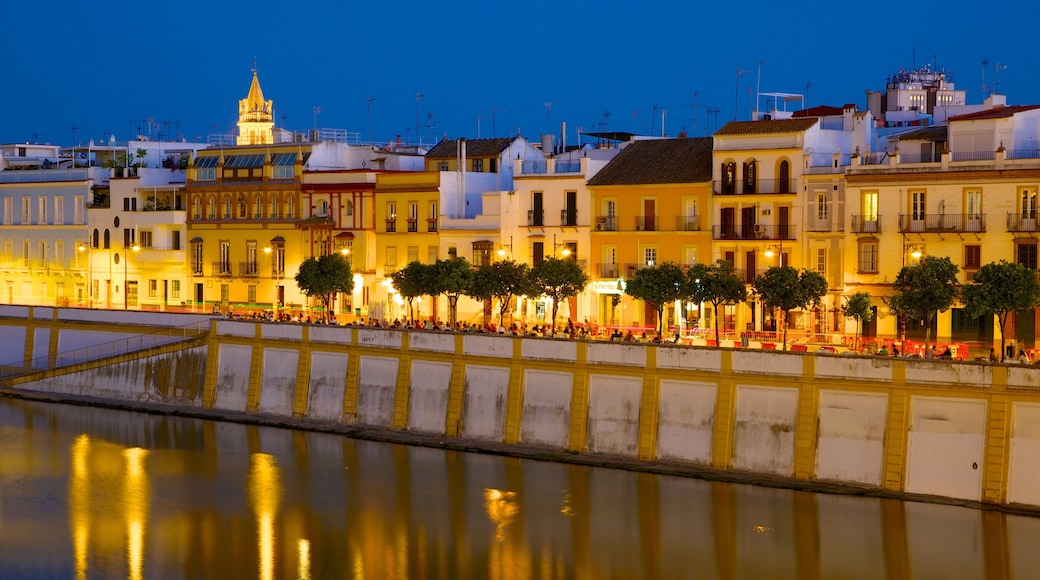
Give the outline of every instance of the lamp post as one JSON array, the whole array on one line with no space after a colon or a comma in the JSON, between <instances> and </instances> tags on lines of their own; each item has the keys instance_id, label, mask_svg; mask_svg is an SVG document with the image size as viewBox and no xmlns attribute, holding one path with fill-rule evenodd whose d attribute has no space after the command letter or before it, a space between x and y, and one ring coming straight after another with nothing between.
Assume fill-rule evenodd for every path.
<instances>
[{"instance_id":1,"label":"lamp post","mask_svg":"<svg viewBox=\"0 0 1040 580\"><path fill-rule=\"evenodd\" d=\"M123 287L124 295L124 310L128 310L129 295L128 288L128 268L129 256L128 249L136 252L140 250L140 246L136 245L128 247L124 245L124 254L123 258L124 264L124 289Z\"/></svg>"},{"instance_id":2,"label":"lamp post","mask_svg":"<svg viewBox=\"0 0 1040 580\"><path fill-rule=\"evenodd\" d=\"M508 255L510 259L512 259L513 243L513 236L510 236L510 242L508 245L504 244L498 249L496 253L500 259L505 259ZM507 251L505 248L508 248L508 253Z\"/></svg>"},{"instance_id":3,"label":"lamp post","mask_svg":"<svg viewBox=\"0 0 1040 580\"><path fill-rule=\"evenodd\" d=\"M80 243L77 247L77 252L82 254L86 251L87 261L87 272L88 300L88 307L93 307L93 293L91 268L92 256L91 248L85 243Z\"/></svg>"}]
</instances>

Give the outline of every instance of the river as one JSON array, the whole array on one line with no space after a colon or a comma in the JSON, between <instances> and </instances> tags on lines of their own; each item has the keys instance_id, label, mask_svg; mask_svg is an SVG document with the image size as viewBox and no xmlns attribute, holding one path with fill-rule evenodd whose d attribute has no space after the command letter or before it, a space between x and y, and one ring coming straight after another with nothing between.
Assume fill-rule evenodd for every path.
<instances>
[{"instance_id":1,"label":"river","mask_svg":"<svg viewBox=\"0 0 1040 580\"><path fill-rule=\"evenodd\" d=\"M1040 553L1031 545L1040 534L1040 519L956 506L806 492L349 439L338 435L90 407L0 398L0 578L356 578L491 578L495 579L560 578L1025 578L1040 575Z\"/></svg>"}]
</instances>

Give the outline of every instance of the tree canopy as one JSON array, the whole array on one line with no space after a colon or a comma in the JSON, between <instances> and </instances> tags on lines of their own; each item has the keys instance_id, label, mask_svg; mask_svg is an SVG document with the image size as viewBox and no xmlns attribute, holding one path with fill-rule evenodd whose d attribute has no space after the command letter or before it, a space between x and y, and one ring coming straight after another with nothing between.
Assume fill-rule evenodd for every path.
<instances>
[{"instance_id":1,"label":"tree canopy","mask_svg":"<svg viewBox=\"0 0 1040 580\"><path fill-rule=\"evenodd\" d=\"M330 254L318 258L310 257L302 263L295 277L298 286L303 293L309 297L318 298L324 310L323 319L327 322L332 318L332 297L337 293L349 294L353 292L353 276L350 262L340 254Z\"/></svg>"},{"instance_id":2,"label":"tree canopy","mask_svg":"<svg viewBox=\"0 0 1040 580\"><path fill-rule=\"evenodd\" d=\"M871 320L873 315L872 304L872 295L866 292L858 292L845 297L845 304L842 305L842 313L845 318L856 318L857 324L856 340L858 344L862 329L862 324Z\"/></svg>"},{"instance_id":3,"label":"tree canopy","mask_svg":"<svg viewBox=\"0 0 1040 580\"><path fill-rule=\"evenodd\" d=\"M431 266L423 264L417 261L412 261L403 268L394 272L391 277L394 286L408 304L410 321L414 324L415 320L413 309L413 299L426 294L430 284L430 279L433 273Z\"/></svg>"},{"instance_id":4,"label":"tree canopy","mask_svg":"<svg viewBox=\"0 0 1040 580\"><path fill-rule=\"evenodd\" d=\"M689 296L692 301L700 303L707 302L712 304L715 313L714 320L716 346L718 345L719 331L720 306L728 304L738 304L746 300L746 288L744 282L736 273L732 264L723 260L719 260L713 264L697 264L691 267L687 273L689 284Z\"/></svg>"},{"instance_id":5,"label":"tree canopy","mask_svg":"<svg viewBox=\"0 0 1040 580\"><path fill-rule=\"evenodd\" d=\"M944 312L952 306L958 294L957 283L957 273L960 269L947 257L924 256L916 265L902 267L892 287L896 293L888 302L893 313L922 321L926 326L925 343L926 348L930 339L931 322L939 312Z\"/></svg>"},{"instance_id":6,"label":"tree canopy","mask_svg":"<svg viewBox=\"0 0 1040 580\"><path fill-rule=\"evenodd\" d=\"M512 297L527 294L530 287L530 269L526 264L507 260L492 263L476 269L467 295L479 300L486 300L497 299L499 303L499 326L504 325L504 315L508 311Z\"/></svg>"},{"instance_id":7,"label":"tree canopy","mask_svg":"<svg viewBox=\"0 0 1040 580\"><path fill-rule=\"evenodd\" d=\"M433 273L430 279L429 293L433 295L444 294L448 300L449 312L449 324L453 329L457 321L457 307L459 297L468 293L474 274L474 270L468 261L463 258L459 257L446 260L438 260L433 266Z\"/></svg>"},{"instance_id":8,"label":"tree canopy","mask_svg":"<svg viewBox=\"0 0 1040 580\"><path fill-rule=\"evenodd\" d=\"M986 316L997 316L1001 336L1000 347L1001 356L1004 356L1006 339L1005 326L1010 313L1033 309L1040 305L1040 283L1036 272L1023 264L1001 262L985 264L976 272L972 283L962 288L962 297L968 314L973 317Z\"/></svg>"},{"instance_id":9,"label":"tree canopy","mask_svg":"<svg viewBox=\"0 0 1040 580\"><path fill-rule=\"evenodd\" d=\"M788 316L791 310L805 308L816 305L828 290L827 280L817 272L809 270L800 271L790 266L773 266L754 279L753 286L766 308L782 310L783 314L783 347L786 351Z\"/></svg>"},{"instance_id":10,"label":"tree canopy","mask_svg":"<svg viewBox=\"0 0 1040 580\"><path fill-rule=\"evenodd\" d=\"M533 293L544 295L552 299L552 330L555 334L555 324L559 303L581 292L587 284L588 278L575 261L571 259L559 259L551 257L540 262L531 269L530 277Z\"/></svg>"},{"instance_id":11,"label":"tree canopy","mask_svg":"<svg viewBox=\"0 0 1040 580\"><path fill-rule=\"evenodd\" d=\"M625 293L635 298L649 303L657 312L659 334L664 334L665 330L664 326L663 311L666 304L685 298L690 294L688 281L685 271L677 264L670 262L636 270L634 276L626 282Z\"/></svg>"}]
</instances>

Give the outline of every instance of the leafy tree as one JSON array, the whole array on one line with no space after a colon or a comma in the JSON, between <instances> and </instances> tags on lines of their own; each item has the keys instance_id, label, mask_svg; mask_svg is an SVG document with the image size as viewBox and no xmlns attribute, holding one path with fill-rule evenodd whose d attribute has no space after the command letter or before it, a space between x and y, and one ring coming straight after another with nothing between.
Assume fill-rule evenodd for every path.
<instances>
[{"instance_id":1,"label":"leafy tree","mask_svg":"<svg viewBox=\"0 0 1040 580\"><path fill-rule=\"evenodd\" d=\"M319 299L324 309L323 319L327 322L331 319L332 311L332 298L337 293L351 294L353 290L353 276L350 262L342 254L330 254L317 258L311 257L302 263L295 277L298 286L303 293L309 297L315 297Z\"/></svg>"},{"instance_id":2,"label":"leafy tree","mask_svg":"<svg viewBox=\"0 0 1040 580\"><path fill-rule=\"evenodd\" d=\"M947 257L924 256L917 265L902 267L892 287L897 292L888 302L893 313L923 321L926 327L925 346L930 342L930 325L938 312L943 312L950 308L958 294L956 277L959 268Z\"/></svg>"},{"instance_id":3,"label":"leafy tree","mask_svg":"<svg viewBox=\"0 0 1040 580\"><path fill-rule=\"evenodd\" d=\"M443 294L447 297L449 309L449 324L453 329L457 319L457 305L459 297L468 293L474 274L474 270L468 261L463 258L454 258L446 260L438 260L433 266L433 270L430 279L429 293L432 295Z\"/></svg>"},{"instance_id":4,"label":"leafy tree","mask_svg":"<svg viewBox=\"0 0 1040 580\"><path fill-rule=\"evenodd\" d=\"M1005 326L1009 313L1033 309L1040 305L1040 283L1036 272L1022 264L1002 261L984 265L976 272L973 282L962 289L962 296L968 314L973 317L997 315L1001 335L1000 350L1002 357L1005 350Z\"/></svg>"},{"instance_id":5,"label":"leafy tree","mask_svg":"<svg viewBox=\"0 0 1040 580\"><path fill-rule=\"evenodd\" d=\"M530 282L529 277L530 268L525 264L508 260L495 262L481 267L476 270L468 294L472 297L479 300L486 300L497 299L499 303L499 326L504 325L504 317L514 296L525 295L528 291Z\"/></svg>"},{"instance_id":6,"label":"leafy tree","mask_svg":"<svg viewBox=\"0 0 1040 580\"><path fill-rule=\"evenodd\" d=\"M666 304L684 298L689 295L687 275L682 268L674 263L670 262L636 270L634 275L626 284L625 293L635 298L648 303L656 310L659 323L659 334L665 333L663 313Z\"/></svg>"},{"instance_id":7,"label":"leafy tree","mask_svg":"<svg viewBox=\"0 0 1040 580\"><path fill-rule=\"evenodd\" d=\"M799 271L791 266L775 266L770 268L763 274L757 276L752 285L767 308L781 310L783 314L783 334L782 343L785 350L788 326L788 317L791 310L815 306L826 293L828 286L825 278L817 272L806 270Z\"/></svg>"},{"instance_id":8,"label":"leafy tree","mask_svg":"<svg viewBox=\"0 0 1040 580\"><path fill-rule=\"evenodd\" d=\"M873 315L872 307L872 295L866 292L858 292L845 297L846 302L842 307L842 313L845 318L853 318L857 320L856 344L858 345L859 339L861 334L862 324L871 320Z\"/></svg>"},{"instance_id":9,"label":"leafy tree","mask_svg":"<svg viewBox=\"0 0 1040 580\"><path fill-rule=\"evenodd\" d=\"M432 273L432 267L413 260L403 268L394 272L391 277L394 286L408 304L410 321L414 324L415 320L413 305L414 299L425 294L430 285L430 280Z\"/></svg>"},{"instance_id":10,"label":"leafy tree","mask_svg":"<svg viewBox=\"0 0 1040 580\"><path fill-rule=\"evenodd\" d=\"M563 300L575 296L583 290L587 284L588 278L575 261L570 259L559 259L551 257L544 260L532 268L530 272L530 280L532 288L532 294L543 294L552 299L552 330L555 334L555 325L559 302Z\"/></svg>"},{"instance_id":11,"label":"leafy tree","mask_svg":"<svg viewBox=\"0 0 1040 580\"><path fill-rule=\"evenodd\" d=\"M745 301L747 296L744 282L736 273L731 263L723 260L719 260L713 264L696 264L687 271L691 300L698 303L707 302L711 303L715 312L714 320L716 345L718 345L719 333L718 329L720 306L726 304L737 304Z\"/></svg>"}]
</instances>

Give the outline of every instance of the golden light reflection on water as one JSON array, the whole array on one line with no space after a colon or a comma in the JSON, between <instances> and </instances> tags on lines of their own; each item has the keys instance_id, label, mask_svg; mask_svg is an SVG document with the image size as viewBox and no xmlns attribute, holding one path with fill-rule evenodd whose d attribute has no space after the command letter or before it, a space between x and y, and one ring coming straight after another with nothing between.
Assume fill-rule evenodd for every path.
<instances>
[{"instance_id":1,"label":"golden light reflection on water","mask_svg":"<svg viewBox=\"0 0 1040 580\"><path fill-rule=\"evenodd\" d=\"M310 544L308 540L304 539L300 539L298 543L298 555L297 578L300 580L310 580Z\"/></svg>"},{"instance_id":2,"label":"golden light reflection on water","mask_svg":"<svg viewBox=\"0 0 1040 580\"><path fill-rule=\"evenodd\" d=\"M128 577L133 580L139 580L144 577L143 572L146 521L150 499L149 481L144 462L148 452L142 448L127 448L123 452L126 468L124 480L123 502L127 527L127 557Z\"/></svg>"},{"instance_id":3,"label":"golden light reflection on water","mask_svg":"<svg viewBox=\"0 0 1040 580\"><path fill-rule=\"evenodd\" d=\"M487 487L484 491L484 509L490 519L496 526L495 540L500 542L505 539L508 526L514 521L520 510L517 501L516 493Z\"/></svg>"},{"instance_id":4,"label":"golden light reflection on water","mask_svg":"<svg viewBox=\"0 0 1040 580\"><path fill-rule=\"evenodd\" d=\"M74 566L77 579L85 579L87 575L88 548L90 531L90 493L88 463L91 441L86 434L78 436L71 447L71 470L69 484L70 525L72 537L74 557Z\"/></svg>"},{"instance_id":5,"label":"golden light reflection on water","mask_svg":"<svg viewBox=\"0 0 1040 580\"><path fill-rule=\"evenodd\" d=\"M275 576L275 521L282 495L280 471L273 455L256 453L251 456L251 466L248 486L251 505L257 520L257 547L259 559L259 577L264 580L272 580Z\"/></svg>"}]
</instances>

